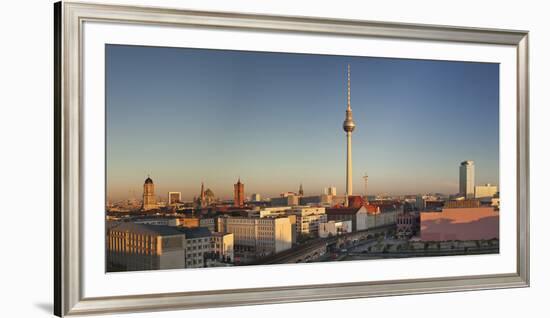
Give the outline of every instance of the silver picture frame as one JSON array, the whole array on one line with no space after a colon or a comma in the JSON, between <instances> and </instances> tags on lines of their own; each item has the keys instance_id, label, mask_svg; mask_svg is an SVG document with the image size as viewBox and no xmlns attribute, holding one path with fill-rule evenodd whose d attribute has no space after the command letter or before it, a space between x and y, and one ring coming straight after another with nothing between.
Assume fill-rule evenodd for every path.
<instances>
[{"instance_id":1,"label":"silver picture frame","mask_svg":"<svg viewBox=\"0 0 550 318\"><path fill-rule=\"evenodd\" d=\"M54 313L59 316L199 308L329 300L381 296L465 291L529 286L529 88L528 31L487 29L316 18L194 11L147 7L88 4L72 2L59 2L54 5L54 97L55 117L54 128L55 146L54 174L55 230ZM82 50L83 24L87 21L103 21L133 24L166 25L225 28L281 32L298 32L304 34L330 34L336 36L374 37L464 43L479 43L503 45L515 47L517 54L517 212L517 271L504 274L418 279L314 285L153 294L91 298L83 297L81 233L82 176L81 163L82 123Z\"/></svg>"}]
</instances>

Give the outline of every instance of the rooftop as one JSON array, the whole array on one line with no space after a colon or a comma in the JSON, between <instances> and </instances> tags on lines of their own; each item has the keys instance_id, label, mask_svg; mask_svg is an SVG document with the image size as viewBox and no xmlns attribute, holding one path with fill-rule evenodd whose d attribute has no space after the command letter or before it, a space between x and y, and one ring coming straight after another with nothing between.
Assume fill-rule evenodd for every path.
<instances>
[{"instance_id":1,"label":"rooftop","mask_svg":"<svg viewBox=\"0 0 550 318\"><path fill-rule=\"evenodd\" d=\"M136 234L146 235L165 236L179 235L183 234L181 231L174 227L159 225L142 224L138 224L131 222L107 221L107 230L115 230L121 232L130 232Z\"/></svg>"},{"instance_id":2,"label":"rooftop","mask_svg":"<svg viewBox=\"0 0 550 318\"><path fill-rule=\"evenodd\" d=\"M212 234L208 228L204 227L188 228L182 227L184 228L178 228L178 230L186 235L186 238L191 238L189 239L198 238L208 237L212 236Z\"/></svg>"},{"instance_id":3,"label":"rooftop","mask_svg":"<svg viewBox=\"0 0 550 318\"><path fill-rule=\"evenodd\" d=\"M211 232L212 236L218 237L222 237L229 234L233 234L232 233L224 232L212 232L212 234Z\"/></svg>"},{"instance_id":4,"label":"rooftop","mask_svg":"<svg viewBox=\"0 0 550 318\"><path fill-rule=\"evenodd\" d=\"M362 207L357 208L353 207L337 207L335 208L326 208L325 212L329 215L339 215L352 214L356 214L359 210Z\"/></svg>"}]
</instances>

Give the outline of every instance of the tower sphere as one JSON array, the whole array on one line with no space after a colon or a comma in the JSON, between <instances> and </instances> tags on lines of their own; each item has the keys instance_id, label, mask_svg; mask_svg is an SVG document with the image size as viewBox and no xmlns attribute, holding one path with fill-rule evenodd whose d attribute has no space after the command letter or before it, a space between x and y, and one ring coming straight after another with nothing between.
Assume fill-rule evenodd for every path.
<instances>
[{"instance_id":1,"label":"tower sphere","mask_svg":"<svg viewBox=\"0 0 550 318\"><path fill-rule=\"evenodd\" d=\"M344 131L349 132L353 132L356 126L351 116L351 114L346 114L346 118L343 124L343 127Z\"/></svg>"}]
</instances>

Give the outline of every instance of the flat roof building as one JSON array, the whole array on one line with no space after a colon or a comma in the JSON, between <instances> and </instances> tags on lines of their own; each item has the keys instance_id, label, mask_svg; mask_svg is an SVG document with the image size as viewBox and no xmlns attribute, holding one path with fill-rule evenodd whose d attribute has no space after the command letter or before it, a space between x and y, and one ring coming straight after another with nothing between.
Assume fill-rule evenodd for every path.
<instances>
[{"instance_id":1,"label":"flat roof building","mask_svg":"<svg viewBox=\"0 0 550 318\"><path fill-rule=\"evenodd\" d=\"M218 228L219 232L230 233L234 234L235 251L249 252L253 254L257 257L262 257L292 248L291 223L288 217L266 217L262 218L256 217L220 217L218 220Z\"/></svg>"},{"instance_id":2,"label":"flat roof building","mask_svg":"<svg viewBox=\"0 0 550 318\"><path fill-rule=\"evenodd\" d=\"M199 268L206 267L206 259L209 255L212 250L211 245L211 240L212 234L207 228L195 227L193 228L180 228L179 230L185 234L186 240L186 268Z\"/></svg>"},{"instance_id":3,"label":"flat roof building","mask_svg":"<svg viewBox=\"0 0 550 318\"><path fill-rule=\"evenodd\" d=\"M234 260L234 234L229 233L214 232L212 235L212 251L213 255L210 259L214 261L211 266L216 266L220 263L232 263Z\"/></svg>"},{"instance_id":4,"label":"flat roof building","mask_svg":"<svg viewBox=\"0 0 550 318\"><path fill-rule=\"evenodd\" d=\"M324 238L331 236L336 236L352 232L352 223L350 219L346 221L330 221L323 223L319 223L319 237Z\"/></svg>"},{"instance_id":5,"label":"flat roof building","mask_svg":"<svg viewBox=\"0 0 550 318\"><path fill-rule=\"evenodd\" d=\"M114 222L108 221L106 226L107 256L107 271L125 271L148 270L185 268L185 250L186 242L185 234L173 227L168 226L144 224L139 224L128 222Z\"/></svg>"},{"instance_id":6,"label":"flat roof building","mask_svg":"<svg viewBox=\"0 0 550 318\"><path fill-rule=\"evenodd\" d=\"M297 206L299 207L294 207L286 212L296 216L296 224L297 234L307 235L311 234L318 235L319 229L319 223L327 223L327 217L324 207L311 207Z\"/></svg>"},{"instance_id":7,"label":"flat roof building","mask_svg":"<svg viewBox=\"0 0 550 318\"><path fill-rule=\"evenodd\" d=\"M491 198L495 196L498 192L498 188L496 185L486 184L485 185L475 186L475 198Z\"/></svg>"}]
</instances>

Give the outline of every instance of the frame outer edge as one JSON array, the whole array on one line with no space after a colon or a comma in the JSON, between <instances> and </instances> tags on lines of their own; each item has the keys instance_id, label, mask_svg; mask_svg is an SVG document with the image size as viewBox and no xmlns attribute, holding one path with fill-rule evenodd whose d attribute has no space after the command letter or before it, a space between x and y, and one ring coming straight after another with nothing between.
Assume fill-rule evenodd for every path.
<instances>
[{"instance_id":1,"label":"frame outer edge","mask_svg":"<svg viewBox=\"0 0 550 318\"><path fill-rule=\"evenodd\" d=\"M479 29L442 26L277 16L216 12L205 12L155 8L62 2L58 4L61 14L59 51L60 67L55 69L60 72L59 115L53 117L59 119L59 142L60 173L54 177L60 190L59 210L59 221L57 225L62 231L55 236L61 238L59 273L61 277L61 290L55 296L61 309L60 316L72 315L155 310L183 309L337 299L504 288L523 287L529 286L529 207L528 104L529 100L528 83L528 33L524 31ZM514 45L517 50L518 165L517 169L518 185L518 264L516 273L507 274L398 281L306 286L231 290L91 298L83 298L80 235L81 231L80 214L82 210L80 146L82 142L81 102L80 97L82 74L81 53L82 21L94 21L237 28L290 32L318 33L353 36L373 36L404 39L414 39L447 42L480 43Z\"/></svg>"},{"instance_id":2,"label":"frame outer edge","mask_svg":"<svg viewBox=\"0 0 550 318\"><path fill-rule=\"evenodd\" d=\"M529 237L529 190L530 186L529 179L530 168L529 143L529 35L527 32L517 45L517 56L518 62L517 73L517 90L518 98L517 103L518 111L518 142L517 146L518 156L518 172L517 170L518 188L518 227L518 274L523 280L528 287L530 283L530 265L529 250L530 246Z\"/></svg>"},{"instance_id":3,"label":"frame outer edge","mask_svg":"<svg viewBox=\"0 0 550 318\"><path fill-rule=\"evenodd\" d=\"M80 60L81 52L80 42L81 34L79 7L71 3L62 2L63 66L63 75L62 87L63 91L62 112L62 154L63 165L62 176L63 181L62 192L63 198L62 203L63 255L63 310L62 317L70 314L72 309L82 300L81 258L80 233L81 192L80 175L81 169L80 146L82 139L80 112L81 104L80 98L81 68Z\"/></svg>"},{"instance_id":4,"label":"frame outer edge","mask_svg":"<svg viewBox=\"0 0 550 318\"><path fill-rule=\"evenodd\" d=\"M62 129L61 125L62 83L62 56L61 52L62 48L62 34L61 30L62 20L62 11L61 2L56 2L53 7L54 15L54 106L53 110L54 114L54 129L53 133L54 137L54 303L53 312L57 317L62 315L63 292L62 283L62 212L61 214L62 204L62 189L61 176L62 164L61 139Z\"/></svg>"}]
</instances>

